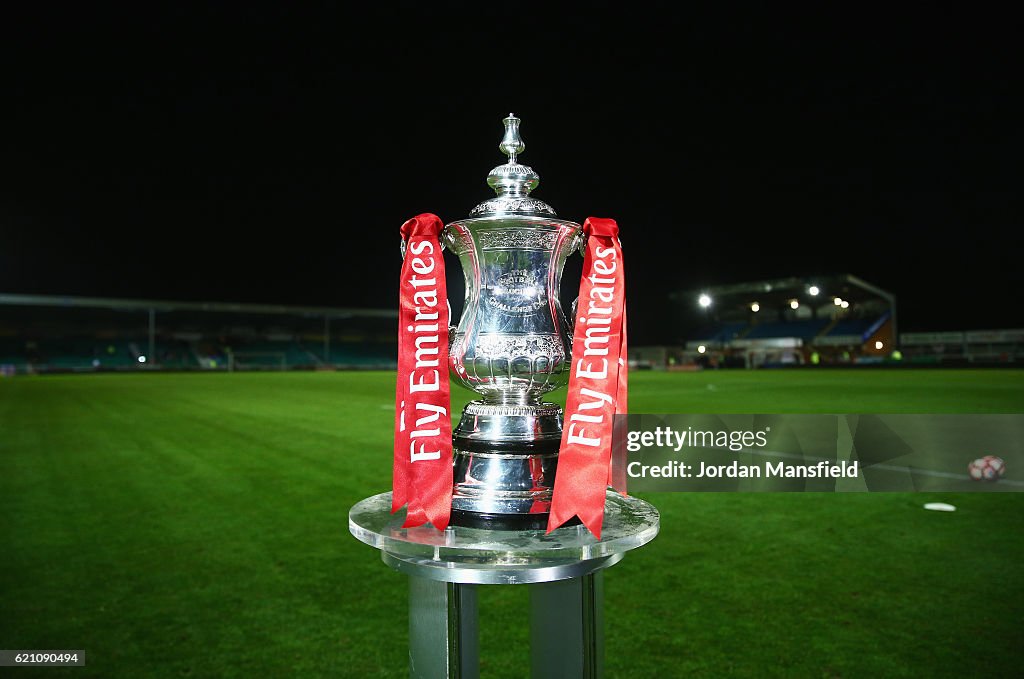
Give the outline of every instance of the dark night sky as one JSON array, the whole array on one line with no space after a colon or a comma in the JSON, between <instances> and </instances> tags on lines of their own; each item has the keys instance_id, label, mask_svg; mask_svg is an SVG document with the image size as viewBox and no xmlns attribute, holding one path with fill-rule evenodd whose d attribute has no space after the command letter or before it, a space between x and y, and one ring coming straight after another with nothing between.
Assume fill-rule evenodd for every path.
<instances>
[{"instance_id":1,"label":"dark night sky","mask_svg":"<svg viewBox=\"0 0 1024 679\"><path fill-rule=\"evenodd\" d=\"M640 9L638 3L609 6L540 3L440 11L433 2L357 10L343 4L297 7L299 3L93 6L84 4L12 10L0 17L2 88L0 163L0 292L381 307L397 306L398 228L407 217L427 210L454 221L491 194L483 179L500 161L501 118L513 110L521 119L528 163L543 179L535 193L568 219L607 215L618 219L626 249L634 342L665 341L658 314L671 290L774 276L852 272L897 294L903 330L1019 327L1022 123L1019 24L993 10L912 5L897 14L887 5L738 6L726 11Z\"/></svg>"}]
</instances>

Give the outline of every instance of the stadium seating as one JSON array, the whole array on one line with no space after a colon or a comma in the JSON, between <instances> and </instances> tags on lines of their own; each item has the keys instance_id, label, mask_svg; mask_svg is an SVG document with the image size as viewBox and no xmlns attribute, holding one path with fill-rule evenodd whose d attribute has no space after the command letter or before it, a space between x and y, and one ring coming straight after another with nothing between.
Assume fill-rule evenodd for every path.
<instances>
[{"instance_id":1,"label":"stadium seating","mask_svg":"<svg viewBox=\"0 0 1024 679\"><path fill-rule=\"evenodd\" d=\"M745 322L735 322L718 325L705 327L694 335L694 340L702 340L712 342L728 342L740 336L749 325Z\"/></svg>"},{"instance_id":2,"label":"stadium seating","mask_svg":"<svg viewBox=\"0 0 1024 679\"><path fill-rule=\"evenodd\" d=\"M830 336L849 335L862 336L873 324L874 319L845 319L837 322L826 335Z\"/></svg>"},{"instance_id":3,"label":"stadium seating","mask_svg":"<svg viewBox=\"0 0 1024 679\"><path fill-rule=\"evenodd\" d=\"M808 340L816 336L829 322L825 319L809 319L807 320L798 320L787 322L774 322L762 323L755 326L745 335L745 339L760 339L790 337L795 337Z\"/></svg>"},{"instance_id":4,"label":"stadium seating","mask_svg":"<svg viewBox=\"0 0 1024 679\"><path fill-rule=\"evenodd\" d=\"M16 338L2 337L0 340L0 365L20 365L26 363L26 349L24 341Z\"/></svg>"},{"instance_id":5,"label":"stadium seating","mask_svg":"<svg viewBox=\"0 0 1024 679\"><path fill-rule=\"evenodd\" d=\"M858 337L864 342L883 325L890 317L890 313L887 312L875 317L844 318L835 322L825 335L829 337L846 336L853 336Z\"/></svg>"},{"instance_id":6,"label":"stadium seating","mask_svg":"<svg viewBox=\"0 0 1024 679\"><path fill-rule=\"evenodd\" d=\"M332 346L330 354L330 363L338 367L353 367L364 368L394 366L397 360L397 346L393 344L366 342L363 343L339 346Z\"/></svg>"}]
</instances>

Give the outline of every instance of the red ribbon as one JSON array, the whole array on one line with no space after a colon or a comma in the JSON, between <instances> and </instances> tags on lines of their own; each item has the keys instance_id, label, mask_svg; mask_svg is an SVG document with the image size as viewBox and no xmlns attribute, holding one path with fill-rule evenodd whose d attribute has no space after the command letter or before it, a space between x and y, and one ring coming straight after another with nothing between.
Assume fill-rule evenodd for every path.
<instances>
[{"instance_id":1,"label":"red ribbon","mask_svg":"<svg viewBox=\"0 0 1024 679\"><path fill-rule=\"evenodd\" d=\"M444 264L439 238L444 223L435 214L422 214L402 224L401 233L406 247L400 282L398 376L397 380L392 513L408 503L407 518L403 527L419 526L429 521L437 529L444 530L449 523L452 494L452 442L448 369L448 333L449 321Z\"/></svg>"},{"instance_id":2,"label":"red ribbon","mask_svg":"<svg viewBox=\"0 0 1024 679\"><path fill-rule=\"evenodd\" d=\"M548 528L549 533L576 515L597 539L601 534L607 485L613 481L621 482L620 490L624 490L624 475L612 474L611 459L614 415L626 413L628 374L623 260L616 221L610 219L588 218L583 227L587 241L573 341L572 359L563 431Z\"/></svg>"}]
</instances>

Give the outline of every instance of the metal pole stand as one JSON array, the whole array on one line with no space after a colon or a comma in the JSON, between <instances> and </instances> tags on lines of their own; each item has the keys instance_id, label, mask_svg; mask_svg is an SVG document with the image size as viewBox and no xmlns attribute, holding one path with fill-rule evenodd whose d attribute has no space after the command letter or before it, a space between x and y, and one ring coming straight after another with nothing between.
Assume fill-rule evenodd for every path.
<instances>
[{"instance_id":1,"label":"metal pole stand","mask_svg":"<svg viewBox=\"0 0 1024 679\"><path fill-rule=\"evenodd\" d=\"M409 676L428 679L447 678L471 679L479 676L477 585L526 584L530 589L530 612L531 676L535 679L564 679L602 677L603 659L603 570L621 560L626 552L650 542L657 534L660 522L657 510L647 502L608 491L601 540L597 540L582 526L563 527L547 535L543 530L512 531L451 527L441 533L430 527L402 528L406 512L390 513L391 493L383 493L358 502L349 513L349 529L357 539L381 550L384 563L409 576Z\"/></svg>"}]
</instances>

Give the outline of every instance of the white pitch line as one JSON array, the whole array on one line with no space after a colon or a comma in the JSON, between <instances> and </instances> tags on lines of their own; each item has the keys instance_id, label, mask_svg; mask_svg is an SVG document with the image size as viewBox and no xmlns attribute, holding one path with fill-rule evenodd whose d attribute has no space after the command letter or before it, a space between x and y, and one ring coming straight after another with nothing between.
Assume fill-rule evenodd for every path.
<instances>
[{"instance_id":1,"label":"white pitch line","mask_svg":"<svg viewBox=\"0 0 1024 679\"><path fill-rule=\"evenodd\" d=\"M939 478L945 478L970 481L974 480L968 475L937 471L896 465L880 464L862 465L865 469L877 469L916 474ZM834 459L808 455L803 455L773 451L763 451L746 449L742 452L747 452L753 455L768 455L792 459L832 462L838 462ZM1019 481L1004 479L999 479L997 483L1017 487L1024 487L1024 481Z\"/></svg>"}]
</instances>

